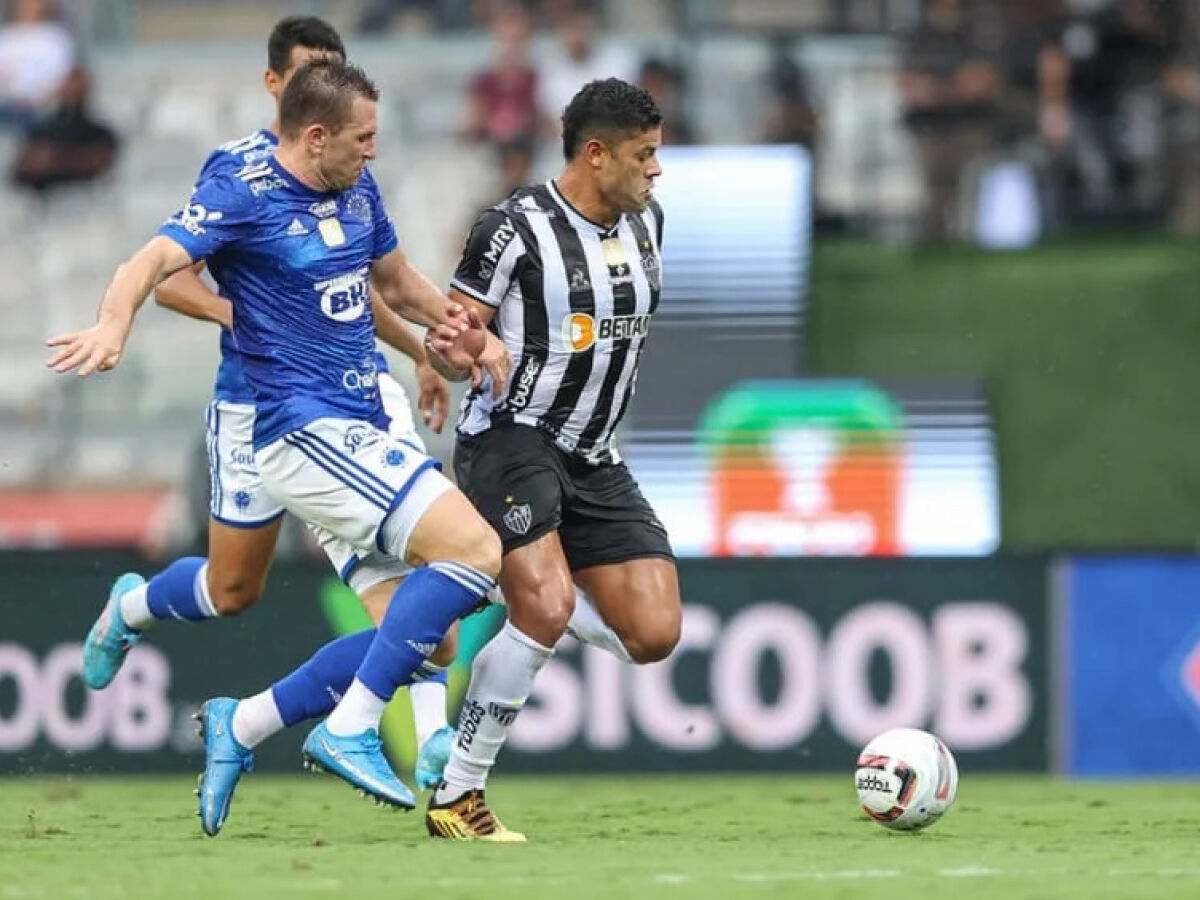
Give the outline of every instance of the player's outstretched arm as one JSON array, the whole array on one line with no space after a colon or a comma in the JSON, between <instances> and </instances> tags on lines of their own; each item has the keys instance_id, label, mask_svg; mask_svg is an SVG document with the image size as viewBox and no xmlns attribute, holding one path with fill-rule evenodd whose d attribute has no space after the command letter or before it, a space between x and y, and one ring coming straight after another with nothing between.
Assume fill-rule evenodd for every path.
<instances>
[{"instance_id":1,"label":"player's outstretched arm","mask_svg":"<svg viewBox=\"0 0 1200 900\"><path fill-rule=\"evenodd\" d=\"M175 273L160 284L155 291L155 300L158 305L194 319L214 322L227 329L232 328L232 304L228 300L212 291L199 276L205 265L202 260L189 268Z\"/></svg>"},{"instance_id":2,"label":"player's outstretched arm","mask_svg":"<svg viewBox=\"0 0 1200 900\"><path fill-rule=\"evenodd\" d=\"M49 338L46 345L58 348L47 361L47 365L61 374L77 368L80 376L110 370L118 364L134 318L151 290L169 276L194 262L183 247L169 238L160 235L153 238L129 259L118 267L104 295L96 322L90 328Z\"/></svg>"},{"instance_id":3,"label":"player's outstretched arm","mask_svg":"<svg viewBox=\"0 0 1200 900\"><path fill-rule=\"evenodd\" d=\"M436 433L440 433L449 412L450 392L446 381L431 365L420 339L410 326L384 302L376 289L370 288L370 295L376 335L380 340L404 354L414 362L418 386L418 407L424 423Z\"/></svg>"}]
</instances>

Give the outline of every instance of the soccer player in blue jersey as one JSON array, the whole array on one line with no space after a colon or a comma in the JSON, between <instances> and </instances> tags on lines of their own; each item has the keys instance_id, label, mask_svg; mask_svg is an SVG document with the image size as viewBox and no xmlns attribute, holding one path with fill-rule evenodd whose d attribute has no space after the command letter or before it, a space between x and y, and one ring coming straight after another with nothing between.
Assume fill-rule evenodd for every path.
<instances>
[{"instance_id":1,"label":"soccer player in blue jersey","mask_svg":"<svg viewBox=\"0 0 1200 900\"><path fill-rule=\"evenodd\" d=\"M231 335L232 306L200 280L203 261L168 278L155 292L159 304L189 316L221 325L221 361L206 421L212 484L208 557L181 559L147 583L136 573L118 578L112 597L84 642L84 679L92 688L102 689L116 676L129 648L155 623L165 618L185 622L241 613L256 601L264 588L284 509L264 489L253 456L254 400ZM229 744L209 748L211 760L202 783L200 810L204 831L214 835L222 825L237 777L252 764L251 750L277 730L329 711L331 698L347 688L372 637L365 633L332 642L292 675L240 704L223 697L206 704L199 716L207 744ZM199 179L234 173L271 155L278 143L278 99L297 67L315 58L346 58L342 39L331 25L316 17L294 16L280 20L269 35L264 85L276 104L276 120L270 127L219 147L207 159ZM453 733L446 720L445 665L453 659L454 641L449 641L424 667L425 678L410 687L418 750L414 776L420 788L436 783L447 758ZM376 624L408 567L374 553L364 555L326 531L313 529L338 573L359 595ZM446 382L429 366L418 337L371 291L377 336L415 361L424 422L439 432L450 402ZM376 355L378 385L392 436L425 452L404 391L388 373L383 354Z\"/></svg>"},{"instance_id":2,"label":"soccer player in blue jersey","mask_svg":"<svg viewBox=\"0 0 1200 900\"><path fill-rule=\"evenodd\" d=\"M483 329L406 261L366 163L374 157L376 89L360 70L331 59L303 65L284 91L280 105L280 144L274 154L233 174L219 173L200 182L187 205L117 271L106 293L96 326L49 340L57 350L47 363L57 371L104 372L118 363L134 317L146 295L165 278L203 258L234 310L233 334L256 405L253 441L255 460L267 491L291 512L365 553L378 551L415 569L396 591L354 679L333 712L305 741L304 757L388 804L412 808L413 795L389 768L379 745L377 726L385 702L422 667L452 622L475 607L492 587L499 565L498 537L426 456L389 435L379 394L368 283L373 282L388 306L431 328L430 346L469 367L484 346Z\"/></svg>"}]
</instances>

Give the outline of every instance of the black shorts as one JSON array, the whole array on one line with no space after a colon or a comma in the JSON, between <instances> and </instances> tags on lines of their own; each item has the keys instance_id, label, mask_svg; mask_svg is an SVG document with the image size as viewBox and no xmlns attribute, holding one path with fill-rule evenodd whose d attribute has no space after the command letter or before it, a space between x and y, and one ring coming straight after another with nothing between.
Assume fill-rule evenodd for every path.
<instances>
[{"instance_id":1,"label":"black shorts","mask_svg":"<svg viewBox=\"0 0 1200 900\"><path fill-rule=\"evenodd\" d=\"M454 457L454 467L458 485L502 539L505 554L557 529L571 571L646 557L674 558L667 534L624 463L593 465L558 448L549 436L532 426L504 425L475 436L459 436Z\"/></svg>"}]
</instances>

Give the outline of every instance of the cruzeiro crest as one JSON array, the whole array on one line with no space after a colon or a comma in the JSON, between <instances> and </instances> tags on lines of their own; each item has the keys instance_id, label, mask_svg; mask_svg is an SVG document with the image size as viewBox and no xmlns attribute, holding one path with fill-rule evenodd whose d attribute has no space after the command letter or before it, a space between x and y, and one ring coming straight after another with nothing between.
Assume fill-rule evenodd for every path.
<instances>
[{"instance_id":1,"label":"cruzeiro crest","mask_svg":"<svg viewBox=\"0 0 1200 900\"><path fill-rule=\"evenodd\" d=\"M511 506L502 518L504 524L512 533L523 535L528 532L532 524L532 510L528 503Z\"/></svg>"}]
</instances>

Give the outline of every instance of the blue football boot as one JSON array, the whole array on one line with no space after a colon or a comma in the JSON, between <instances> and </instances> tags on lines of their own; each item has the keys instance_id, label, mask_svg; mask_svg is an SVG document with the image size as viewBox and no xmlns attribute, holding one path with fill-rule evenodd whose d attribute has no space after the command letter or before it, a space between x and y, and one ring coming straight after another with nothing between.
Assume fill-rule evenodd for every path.
<instances>
[{"instance_id":1,"label":"blue football boot","mask_svg":"<svg viewBox=\"0 0 1200 900\"><path fill-rule=\"evenodd\" d=\"M451 753L456 729L448 725L433 733L419 749L414 768L414 777L418 788L423 790L436 787L441 781L443 772Z\"/></svg>"},{"instance_id":2,"label":"blue football boot","mask_svg":"<svg viewBox=\"0 0 1200 900\"><path fill-rule=\"evenodd\" d=\"M131 590L145 583L145 579L137 573L126 573L117 578L112 587L106 605L85 639L83 650L83 679L90 688L99 690L108 686L121 668L130 648L140 640L140 633L125 624L120 613L120 599Z\"/></svg>"},{"instance_id":3,"label":"blue football boot","mask_svg":"<svg viewBox=\"0 0 1200 900\"><path fill-rule=\"evenodd\" d=\"M415 807L415 797L409 788L398 779L388 764L382 749L382 742L376 729L369 729L358 735L345 737L332 735L323 721L310 733L302 746L302 758L305 768L328 773L341 778L357 788L362 795L372 797L377 804L410 810Z\"/></svg>"},{"instance_id":4,"label":"blue football boot","mask_svg":"<svg viewBox=\"0 0 1200 900\"><path fill-rule=\"evenodd\" d=\"M196 792L199 799L198 812L205 835L216 836L227 819L235 789L242 774L253 770L253 753L239 743L233 735L232 724L238 701L231 698L217 698L205 702L195 717L200 723L199 734L205 745L206 764Z\"/></svg>"}]
</instances>

